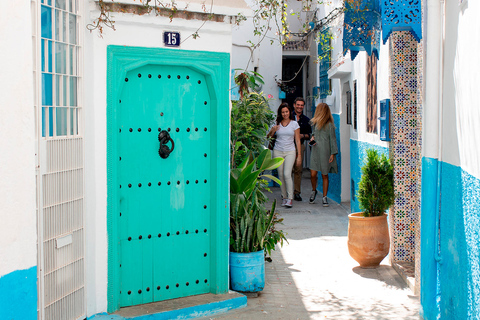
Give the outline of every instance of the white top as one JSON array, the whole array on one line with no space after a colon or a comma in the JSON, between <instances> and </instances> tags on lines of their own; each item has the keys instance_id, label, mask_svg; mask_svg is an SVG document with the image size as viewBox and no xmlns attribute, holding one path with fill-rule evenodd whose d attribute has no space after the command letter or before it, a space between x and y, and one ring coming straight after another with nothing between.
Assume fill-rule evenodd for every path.
<instances>
[{"instance_id":1,"label":"white top","mask_svg":"<svg viewBox=\"0 0 480 320\"><path fill-rule=\"evenodd\" d=\"M276 140L274 150L283 151L296 151L294 140L294 136L295 130L300 128L297 122L292 119L289 124L285 128L280 122L279 128L276 132Z\"/></svg>"}]
</instances>

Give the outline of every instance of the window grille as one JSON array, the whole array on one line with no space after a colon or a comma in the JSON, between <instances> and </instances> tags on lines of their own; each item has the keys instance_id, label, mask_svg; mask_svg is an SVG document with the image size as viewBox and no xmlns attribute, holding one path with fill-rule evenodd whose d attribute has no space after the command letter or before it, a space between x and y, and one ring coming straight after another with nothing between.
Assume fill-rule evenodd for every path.
<instances>
[{"instance_id":1,"label":"window grille","mask_svg":"<svg viewBox=\"0 0 480 320\"><path fill-rule=\"evenodd\" d=\"M36 132L37 143L36 152L37 207L38 243L38 319L44 320L55 319L82 319L86 318L85 281L84 182L84 166L81 87L82 73L81 67L82 41L78 26L81 22L81 7L83 2L79 0L31 0L33 29L33 43L35 96Z\"/></svg>"}]
</instances>

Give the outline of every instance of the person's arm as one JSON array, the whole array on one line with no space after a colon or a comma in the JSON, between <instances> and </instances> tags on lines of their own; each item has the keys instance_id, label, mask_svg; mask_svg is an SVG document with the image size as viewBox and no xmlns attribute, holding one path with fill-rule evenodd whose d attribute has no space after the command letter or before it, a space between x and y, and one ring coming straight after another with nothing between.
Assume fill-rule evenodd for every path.
<instances>
[{"instance_id":1,"label":"person's arm","mask_svg":"<svg viewBox=\"0 0 480 320\"><path fill-rule=\"evenodd\" d=\"M300 165L302 160L301 153L300 133L300 128L299 128L294 131L294 136L296 148L297 158L297 165Z\"/></svg>"},{"instance_id":2,"label":"person's arm","mask_svg":"<svg viewBox=\"0 0 480 320\"><path fill-rule=\"evenodd\" d=\"M337 142L336 141L335 128L333 124L331 123L330 122L329 134L330 140L330 146L331 154L329 159L329 163L333 162L335 155L338 154Z\"/></svg>"},{"instance_id":3,"label":"person's arm","mask_svg":"<svg viewBox=\"0 0 480 320\"><path fill-rule=\"evenodd\" d=\"M304 138L310 140L313 135L312 134L312 128L310 124L310 121L307 121L305 127L306 125L306 136L308 137Z\"/></svg>"}]
</instances>

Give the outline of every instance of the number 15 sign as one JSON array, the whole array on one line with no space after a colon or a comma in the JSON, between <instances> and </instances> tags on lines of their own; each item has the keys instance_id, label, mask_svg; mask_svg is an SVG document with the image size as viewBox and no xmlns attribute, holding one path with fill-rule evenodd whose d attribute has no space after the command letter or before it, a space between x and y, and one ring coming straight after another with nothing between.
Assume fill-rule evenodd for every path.
<instances>
[{"instance_id":1,"label":"number 15 sign","mask_svg":"<svg viewBox=\"0 0 480 320\"><path fill-rule=\"evenodd\" d=\"M164 32L164 44L165 46L174 47L178 47L180 44L180 33L178 32L166 32L168 31Z\"/></svg>"}]
</instances>

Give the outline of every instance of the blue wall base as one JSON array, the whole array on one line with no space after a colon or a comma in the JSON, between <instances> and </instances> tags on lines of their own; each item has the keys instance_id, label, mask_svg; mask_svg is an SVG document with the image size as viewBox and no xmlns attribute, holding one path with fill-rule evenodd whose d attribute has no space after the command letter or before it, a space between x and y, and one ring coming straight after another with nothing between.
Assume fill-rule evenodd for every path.
<instances>
[{"instance_id":1,"label":"blue wall base","mask_svg":"<svg viewBox=\"0 0 480 320\"><path fill-rule=\"evenodd\" d=\"M17 320L37 319L37 266L22 270L18 270L0 277L0 319Z\"/></svg>"},{"instance_id":2,"label":"blue wall base","mask_svg":"<svg viewBox=\"0 0 480 320\"><path fill-rule=\"evenodd\" d=\"M422 234L421 253L421 300L423 315L425 320L442 319L478 319L480 312L480 251L479 247L480 239L480 179L474 177L460 167L429 158L422 158L422 203L421 230ZM441 196L438 202L438 194Z\"/></svg>"},{"instance_id":3,"label":"blue wall base","mask_svg":"<svg viewBox=\"0 0 480 320\"><path fill-rule=\"evenodd\" d=\"M207 317L233 310L242 308L247 306L247 296L232 291L222 296L226 296L226 299L221 301L217 301L171 310L157 312L153 311L151 306L155 304L149 304L131 307L130 308L142 309L145 314L133 315L126 315L123 309L122 309L114 314L101 313L88 318L88 320L123 320L127 319L142 320L192 319L202 317ZM190 297L182 298L175 300L190 299L194 300L201 296L194 296Z\"/></svg>"},{"instance_id":4,"label":"blue wall base","mask_svg":"<svg viewBox=\"0 0 480 320\"><path fill-rule=\"evenodd\" d=\"M351 182L350 188L351 190L351 212L359 212L361 211L356 195L358 191L358 185L360 181L361 177L361 168L364 164L364 160L366 157L366 150L371 148L377 150L381 154L385 154L389 159L388 148L361 141L350 139L350 160Z\"/></svg>"}]
</instances>

